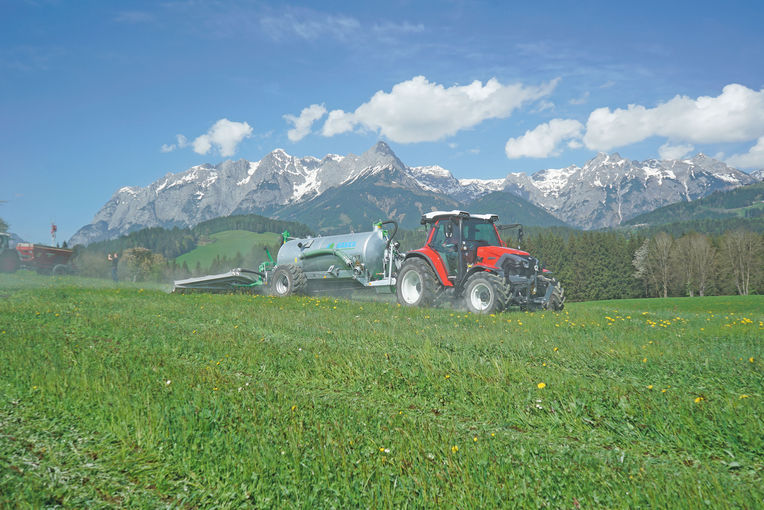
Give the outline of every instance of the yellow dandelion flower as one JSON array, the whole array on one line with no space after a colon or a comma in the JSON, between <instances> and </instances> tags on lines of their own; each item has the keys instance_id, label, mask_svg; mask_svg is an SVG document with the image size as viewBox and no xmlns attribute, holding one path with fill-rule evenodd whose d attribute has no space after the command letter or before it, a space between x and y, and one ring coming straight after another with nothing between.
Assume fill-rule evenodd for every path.
<instances>
[{"instance_id":1,"label":"yellow dandelion flower","mask_svg":"<svg viewBox=\"0 0 764 510\"><path fill-rule=\"evenodd\" d=\"M546 387L546 383L542 382L541 382L537 384L538 389L542 389Z\"/></svg>"},{"instance_id":2,"label":"yellow dandelion flower","mask_svg":"<svg viewBox=\"0 0 764 510\"><path fill-rule=\"evenodd\" d=\"M474 436L473 439L474 442L477 442L478 441L478 437L476 436Z\"/></svg>"},{"instance_id":3,"label":"yellow dandelion flower","mask_svg":"<svg viewBox=\"0 0 764 510\"><path fill-rule=\"evenodd\" d=\"M458 452L459 448L457 445L453 445L451 449L452 453L454 453Z\"/></svg>"},{"instance_id":4,"label":"yellow dandelion flower","mask_svg":"<svg viewBox=\"0 0 764 510\"><path fill-rule=\"evenodd\" d=\"M553 351L556 352L559 350L558 347L554 347Z\"/></svg>"},{"instance_id":5,"label":"yellow dandelion flower","mask_svg":"<svg viewBox=\"0 0 764 510\"><path fill-rule=\"evenodd\" d=\"M644 363L648 362L647 361L647 358L643 358L642 361Z\"/></svg>"},{"instance_id":6,"label":"yellow dandelion flower","mask_svg":"<svg viewBox=\"0 0 764 510\"><path fill-rule=\"evenodd\" d=\"M445 376L446 379L448 379L451 377L449 376L451 375L447 374Z\"/></svg>"},{"instance_id":7,"label":"yellow dandelion flower","mask_svg":"<svg viewBox=\"0 0 764 510\"><path fill-rule=\"evenodd\" d=\"M298 408L296 407L298 406L294 405L291 407L291 411L293 412Z\"/></svg>"},{"instance_id":8,"label":"yellow dandelion flower","mask_svg":"<svg viewBox=\"0 0 764 510\"><path fill-rule=\"evenodd\" d=\"M653 385L648 385L647 388L648 389L650 390L653 389Z\"/></svg>"},{"instance_id":9,"label":"yellow dandelion flower","mask_svg":"<svg viewBox=\"0 0 764 510\"><path fill-rule=\"evenodd\" d=\"M694 400L695 403L698 403L704 400L704 398L700 396L698 398L697 396Z\"/></svg>"},{"instance_id":10,"label":"yellow dandelion flower","mask_svg":"<svg viewBox=\"0 0 764 510\"><path fill-rule=\"evenodd\" d=\"M743 394L741 394L739 398L742 399L749 398L749 395Z\"/></svg>"},{"instance_id":11,"label":"yellow dandelion flower","mask_svg":"<svg viewBox=\"0 0 764 510\"><path fill-rule=\"evenodd\" d=\"M754 357L750 357L749 360L750 363L754 363L755 359L754 361Z\"/></svg>"}]
</instances>

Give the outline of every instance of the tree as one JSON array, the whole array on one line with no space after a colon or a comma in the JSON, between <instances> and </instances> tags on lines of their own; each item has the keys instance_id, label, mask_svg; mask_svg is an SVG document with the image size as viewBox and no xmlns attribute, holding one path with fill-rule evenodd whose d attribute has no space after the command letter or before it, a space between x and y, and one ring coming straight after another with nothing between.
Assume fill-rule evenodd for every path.
<instances>
[{"instance_id":1,"label":"tree","mask_svg":"<svg viewBox=\"0 0 764 510\"><path fill-rule=\"evenodd\" d=\"M9 226L1 217L0 219L0 232L7 232L9 227Z\"/></svg>"},{"instance_id":2,"label":"tree","mask_svg":"<svg viewBox=\"0 0 764 510\"><path fill-rule=\"evenodd\" d=\"M633 265L636 269L635 276L644 281L647 288L652 287L656 294L663 297L668 297L669 291L674 280L673 255L674 240L670 235L664 232L659 232L654 238L645 241L635 253L633 260Z\"/></svg>"},{"instance_id":3,"label":"tree","mask_svg":"<svg viewBox=\"0 0 764 510\"><path fill-rule=\"evenodd\" d=\"M707 235L696 233L692 233L687 236L687 262L690 267L694 277L695 283L699 296L704 296L713 274L716 260L716 250Z\"/></svg>"},{"instance_id":4,"label":"tree","mask_svg":"<svg viewBox=\"0 0 764 510\"><path fill-rule=\"evenodd\" d=\"M165 259L161 254L156 254L145 248L136 247L126 250L123 255L121 262L127 270L128 278L131 278L133 282L151 279L157 280L161 279L162 274L162 270L166 265Z\"/></svg>"},{"instance_id":5,"label":"tree","mask_svg":"<svg viewBox=\"0 0 764 510\"><path fill-rule=\"evenodd\" d=\"M760 236L749 231L740 229L725 234L721 241L723 254L739 295L748 295L750 291L751 275L757 277L761 269L761 258L762 244Z\"/></svg>"}]
</instances>

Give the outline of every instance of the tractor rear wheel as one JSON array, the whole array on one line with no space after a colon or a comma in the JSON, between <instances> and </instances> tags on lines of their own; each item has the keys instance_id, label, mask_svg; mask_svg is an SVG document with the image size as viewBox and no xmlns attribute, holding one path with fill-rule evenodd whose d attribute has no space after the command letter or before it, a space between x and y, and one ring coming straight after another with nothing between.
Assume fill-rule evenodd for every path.
<instances>
[{"instance_id":1,"label":"tractor rear wheel","mask_svg":"<svg viewBox=\"0 0 764 510\"><path fill-rule=\"evenodd\" d=\"M464 294L465 303L469 311L476 314L489 314L501 312L507 299L506 291L503 278L497 275L487 272L478 272L470 276L465 287Z\"/></svg>"},{"instance_id":2,"label":"tractor rear wheel","mask_svg":"<svg viewBox=\"0 0 764 510\"><path fill-rule=\"evenodd\" d=\"M6 250L0 250L0 273L12 273L18 270L20 266L20 262L19 257L16 251L17 250L10 249Z\"/></svg>"},{"instance_id":3,"label":"tractor rear wheel","mask_svg":"<svg viewBox=\"0 0 764 510\"><path fill-rule=\"evenodd\" d=\"M404 263L397 277L397 300L400 305L411 307L425 307L432 306L436 298L440 292L440 284L434 271L426 261L420 258L411 258Z\"/></svg>"},{"instance_id":4,"label":"tractor rear wheel","mask_svg":"<svg viewBox=\"0 0 764 510\"><path fill-rule=\"evenodd\" d=\"M307 287L307 278L303 270L295 265L287 264L276 268L273 274L271 285L272 294L278 297L284 297L296 294L304 294Z\"/></svg>"}]
</instances>

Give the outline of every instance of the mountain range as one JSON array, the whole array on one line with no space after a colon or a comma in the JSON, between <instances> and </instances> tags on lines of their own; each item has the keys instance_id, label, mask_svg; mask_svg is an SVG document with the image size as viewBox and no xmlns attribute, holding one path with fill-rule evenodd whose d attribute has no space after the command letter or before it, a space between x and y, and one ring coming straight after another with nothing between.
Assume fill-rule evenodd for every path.
<instances>
[{"instance_id":1,"label":"mountain range","mask_svg":"<svg viewBox=\"0 0 764 510\"><path fill-rule=\"evenodd\" d=\"M95 216L93 222L79 229L70 240L71 246L113 238L146 227L190 226L215 217L249 213L302 222L322 233L368 229L375 220L392 218L408 229L417 227L422 213L438 209L462 209L499 214L502 221L544 226L565 224L586 229L616 226L638 215L675 202L696 200L713 192L753 183L759 180L702 154L686 160L647 160L643 162L627 160L616 154L600 153L581 167L542 170L533 174L511 173L502 179L457 179L447 170L437 165L412 167L405 165L385 142L379 142L360 156L330 154L320 159L312 156L297 158L278 148L256 162L227 160L217 165L203 164L175 174L169 173L146 187L129 186L119 189Z\"/></svg>"}]
</instances>

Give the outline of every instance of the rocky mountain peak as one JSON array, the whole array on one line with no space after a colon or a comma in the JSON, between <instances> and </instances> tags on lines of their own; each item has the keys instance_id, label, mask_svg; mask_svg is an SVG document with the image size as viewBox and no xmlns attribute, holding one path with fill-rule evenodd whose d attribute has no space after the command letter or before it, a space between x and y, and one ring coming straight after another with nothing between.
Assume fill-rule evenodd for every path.
<instances>
[{"instance_id":1,"label":"rocky mountain peak","mask_svg":"<svg viewBox=\"0 0 764 510\"><path fill-rule=\"evenodd\" d=\"M295 158L282 149L275 149L257 162L228 160L217 165L198 165L176 174L169 173L147 187L127 186L119 189L95 216L93 222L79 230L70 241L71 246L112 238L143 227L189 225L224 215L253 213L289 219L311 209L331 189L334 196L343 195L345 202L361 187L376 190L358 203L380 202L379 194L386 195L385 211L412 204L397 204L385 189L408 190L415 195L423 193L438 197L443 203L468 205L471 201L495 191L502 191L518 196L546 210L569 224L585 228L611 227L637 215L671 203L703 197L713 192L755 182L757 177L745 174L701 153L689 160L675 161L648 160L643 162L626 160L617 153L599 153L582 167L572 165L566 168L542 170L532 175L512 172L502 179L456 179L447 169L437 166L407 167L386 143L381 140L360 156L327 155L321 159L310 156Z\"/></svg>"}]
</instances>

